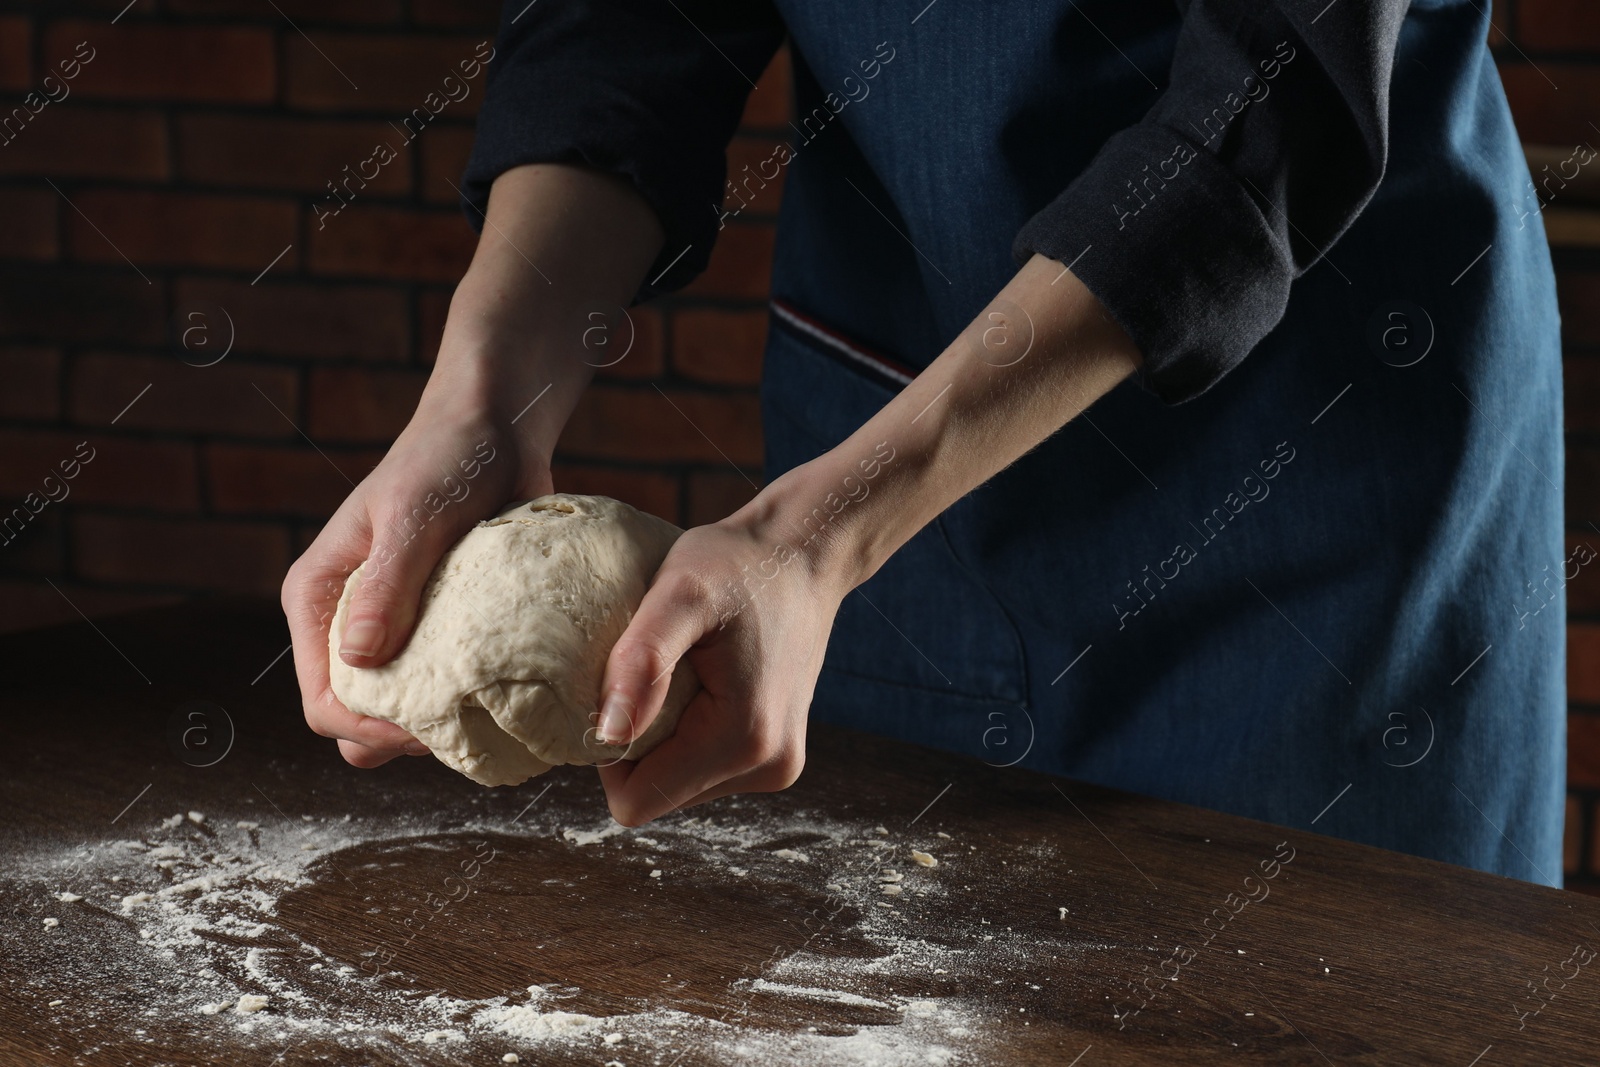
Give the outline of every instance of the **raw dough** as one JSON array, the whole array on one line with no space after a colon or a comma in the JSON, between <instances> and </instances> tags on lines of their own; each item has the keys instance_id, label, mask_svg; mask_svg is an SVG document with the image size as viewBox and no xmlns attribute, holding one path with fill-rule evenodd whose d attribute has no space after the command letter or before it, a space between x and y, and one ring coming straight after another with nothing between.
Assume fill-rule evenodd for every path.
<instances>
[{"instance_id":1,"label":"raw dough","mask_svg":"<svg viewBox=\"0 0 1600 1067\"><path fill-rule=\"evenodd\" d=\"M334 693L351 711L395 722L425 743L441 761L484 785L516 785L559 764L589 764L641 757L674 731L680 712L700 687L687 662L675 668L661 715L630 747L595 743L591 716L596 713L607 657L643 598L648 583L682 530L611 498L556 494L513 505L469 531L441 560L423 590L416 628L407 646L388 664L371 669L351 668L337 655L350 600L362 579L365 563L348 580L330 630L330 679Z\"/></svg>"}]
</instances>

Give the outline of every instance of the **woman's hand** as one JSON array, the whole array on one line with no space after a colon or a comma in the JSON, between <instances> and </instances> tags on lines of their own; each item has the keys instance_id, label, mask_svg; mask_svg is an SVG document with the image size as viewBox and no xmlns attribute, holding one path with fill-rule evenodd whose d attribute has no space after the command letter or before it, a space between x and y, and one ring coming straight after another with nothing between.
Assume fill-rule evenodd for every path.
<instances>
[{"instance_id":1,"label":"woman's hand","mask_svg":"<svg viewBox=\"0 0 1600 1067\"><path fill-rule=\"evenodd\" d=\"M530 498L552 491L548 462L528 451L490 411L447 388L430 386L431 393L378 467L359 484L288 573L282 591L282 604L290 624L295 661L307 723L319 735L337 739L345 760L358 767L375 767L404 752L421 755L428 750L396 724L350 712L335 696L329 684L329 625L348 576L370 558L361 586L352 599L339 655L356 668L382 665L403 648L412 631L422 587L446 550L475 523L496 513L509 498Z\"/></svg>"},{"instance_id":2,"label":"woman's hand","mask_svg":"<svg viewBox=\"0 0 1600 1067\"><path fill-rule=\"evenodd\" d=\"M820 556L795 545L794 529L772 519L759 499L728 519L687 531L668 554L627 631L612 650L602 693L608 694L597 732L605 739L626 743L643 732L659 713L675 663L686 657L703 686L684 711L673 735L638 762L622 761L599 769L614 819L633 827L673 811L732 793L777 791L792 785L804 766L807 714L836 612L849 587Z\"/></svg>"}]
</instances>

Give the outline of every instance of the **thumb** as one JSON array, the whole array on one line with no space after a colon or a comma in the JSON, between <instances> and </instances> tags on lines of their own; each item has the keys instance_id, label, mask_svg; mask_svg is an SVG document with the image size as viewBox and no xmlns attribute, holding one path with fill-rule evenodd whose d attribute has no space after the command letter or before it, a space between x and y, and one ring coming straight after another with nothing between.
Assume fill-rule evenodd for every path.
<instances>
[{"instance_id":1,"label":"thumb","mask_svg":"<svg viewBox=\"0 0 1600 1067\"><path fill-rule=\"evenodd\" d=\"M601 692L604 698L595 739L606 744L628 744L646 731L659 714L671 683L673 671L681 658L710 629L710 602L694 580L662 573L647 592L631 622L610 653Z\"/></svg>"},{"instance_id":2,"label":"thumb","mask_svg":"<svg viewBox=\"0 0 1600 1067\"><path fill-rule=\"evenodd\" d=\"M353 667L376 667L388 661L404 647L415 623L422 589L441 557L477 520L476 511L448 502L436 512L421 503L405 511L405 501L397 500L389 504L387 523L373 517L371 550L359 570L360 584L352 595L340 646L340 659Z\"/></svg>"}]
</instances>

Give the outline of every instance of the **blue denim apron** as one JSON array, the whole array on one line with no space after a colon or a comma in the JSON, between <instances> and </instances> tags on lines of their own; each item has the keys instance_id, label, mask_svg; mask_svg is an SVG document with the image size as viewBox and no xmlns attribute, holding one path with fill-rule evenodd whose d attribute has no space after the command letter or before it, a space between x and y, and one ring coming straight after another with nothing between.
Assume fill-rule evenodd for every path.
<instances>
[{"instance_id":1,"label":"blue denim apron","mask_svg":"<svg viewBox=\"0 0 1600 1067\"><path fill-rule=\"evenodd\" d=\"M1472 2L1414 2L1404 24L1392 81L1389 171L1369 207L1293 290L1285 318L1240 367L1196 401L1170 408L1129 382L920 533L841 607L816 693L813 716L1010 765L1027 767L1553 885L1561 879L1565 710L1563 564L1560 348L1552 271L1517 137L1485 38L1487 16ZM1019 227L1084 167L1109 133L1138 120L1155 96L1136 66L1160 81L1176 37L1178 15L1170 3L1007 3L937 3L912 23L898 6L781 3L796 55L798 112L808 115L830 91L849 101L827 128L797 127L782 208L763 396L769 479L837 444L873 414L977 314L1015 272L1009 245ZM894 53L865 83L859 62Z\"/></svg>"}]
</instances>

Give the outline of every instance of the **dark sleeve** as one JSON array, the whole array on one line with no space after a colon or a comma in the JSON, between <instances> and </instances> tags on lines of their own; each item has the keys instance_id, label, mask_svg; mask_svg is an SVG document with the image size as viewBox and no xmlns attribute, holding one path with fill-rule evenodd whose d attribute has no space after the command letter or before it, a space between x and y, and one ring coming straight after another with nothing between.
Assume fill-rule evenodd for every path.
<instances>
[{"instance_id":1,"label":"dark sleeve","mask_svg":"<svg viewBox=\"0 0 1600 1067\"><path fill-rule=\"evenodd\" d=\"M466 215L481 233L490 187L497 175L518 165L542 162L582 163L627 177L655 211L666 233L665 245L638 296L640 300L684 286L705 268L718 228L726 171L725 150L740 120L745 100L784 36L783 23L768 0L506 0L462 191Z\"/></svg>"},{"instance_id":2,"label":"dark sleeve","mask_svg":"<svg viewBox=\"0 0 1600 1067\"><path fill-rule=\"evenodd\" d=\"M1030 219L1014 239L1013 256L1020 265L1034 252L1069 265L1137 344L1144 357L1141 382L1172 404L1201 394L1241 361L1283 316L1292 281L1312 267L1363 209L1383 177L1387 152L1389 80L1406 0L1336 0L1326 5L1306 0L1193 0L1186 5L1166 90L1140 123L1116 133L1067 189Z\"/></svg>"}]
</instances>

